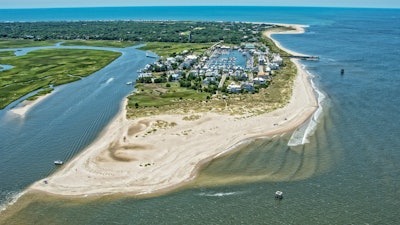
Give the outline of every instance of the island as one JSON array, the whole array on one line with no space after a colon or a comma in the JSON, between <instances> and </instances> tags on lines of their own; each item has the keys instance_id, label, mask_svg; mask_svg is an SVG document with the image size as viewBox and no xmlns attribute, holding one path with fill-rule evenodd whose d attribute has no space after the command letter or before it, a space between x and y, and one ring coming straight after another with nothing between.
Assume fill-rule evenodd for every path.
<instances>
[{"instance_id":1,"label":"island","mask_svg":"<svg viewBox=\"0 0 400 225\"><path fill-rule=\"evenodd\" d=\"M160 71L159 76L150 76L148 71L140 71L138 82L143 78L135 93L123 102L119 113L96 140L71 161L67 163L53 174L31 185L28 190L37 191L63 196L91 196L115 194L147 195L166 192L189 183L195 178L203 163L231 152L241 143L261 137L271 137L291 131L302 124L311 116L318 106L308 75L301 67L296 59L291 59L295 74L291 78L281 74L275 78L266 78L257 89L233 88L223 82L220 88L211 79L206 77L202 81L205 88L207 82L218 87L209 91L194 89L202 98L197 101L198 110L189 103L195 100L183 97L174 100L172 107L163 108L163 105L153 105L146 107L142 102L137 104L135 96L145 91L147 81L153 94L161 95L174 85L178 85L180 75L169 74L165 79L178 79L174 81L157 83L166 87L156 86L155 79L161 79L165 71ZM247 106L244 99L254 97L261 94L265 99L268 95L268 83L274 84L274 79L279 80L289 88L278 94L283 96L282 100L269 105L262 101L257 104L258 99ZM233 48L226 46L220 42L208 49L212 54ZM286 25L296 30L289 29L290 33L300 33L305 31L301 25ZM262 31L263 38L274 32L284 32L288 29ZM268 69L264 67L254 73L267 76ZM192 80L185 90L191 87L196 82ZM253 49L255 45L249 44L246 49ZM279 50L289 52L281 46ZM251 83L248 78L243 82ZM259 54L257 61L262 61ZM242 98L243 107L239 104ZM252 78L253 84L255 79L259 76ZM230 78L234 84L235 78ZM225 78L232 76L225 74Z\"/></svg>"},{"instance_id":2,"label":"island","mask_svg":"<svg viewBox=\"0 0 400 225\"><path fill-rule=\"evenodd\" d=\"M185 185L194 180L203 163L231 152L243 142L263 137L271 137L292 131L306 121L318 107L309 76L302 68L296 58L315 58L289 51L270 38L272 33L304 33L304 26L279 24L218 22L189 22L163 21L161 22L133 22L137 29L125 30L128 22L114 22L125 33L124 38L112 32L92 36L81 34L77 37L60 37L56 31L66 22L52 23L54 30L46 38L62 38L75 44L106 44L103 39L119 37L118 42L134 44L146 42L142 49L148 52L147 57L154 57L155 62L138 71L137 81L128 82L127 85L135 84L135 91L121 105L121 110L95 141L72 160L64 165L53 174L31 185L27 190L42 192L62 196L92 196L124 193L139 196L163 193ZM80 26L86 26L95 29L103 22L68 22ZM35 27L41 23L22 23L17 26L36 32ZM36 33L22 38L34 41L48 41ZM179 51L170 51L180 44ZM150 25L151 29L143 28ZM159 29L159 33L153 31Z\"/></svg>"}]
</instances>

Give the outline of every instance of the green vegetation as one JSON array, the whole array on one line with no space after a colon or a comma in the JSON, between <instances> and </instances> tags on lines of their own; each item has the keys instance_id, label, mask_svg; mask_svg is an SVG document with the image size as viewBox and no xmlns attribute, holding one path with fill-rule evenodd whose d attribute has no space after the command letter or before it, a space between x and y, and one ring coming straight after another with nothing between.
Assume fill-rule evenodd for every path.
<instances>
[{"instance_id":1,"label":"green vegetation","mask_svg":"<svg viewBox=\"0 0 400 225\"><path fill-rule=\"evenodd\" d=\"M65 49L44 49L42 50L34 51L19 57L0 58L0 64L6 64L13 65L14 69L0 72L0 108L3 108L12 102L25 95L35 90L44 89L40 94L48 93L52 89L49 87L59 85L79 80L82 77L87 76L102 68L121 55L119 53L107 51L91 50Z\"/></svg>"},{"instance_id":2,"label":"green vegetation","mask_svg":"<svg viewBox=\"0 0 400 225\"><path fill-rule=\"evenodd\" d=\"M46 87L48 88L45 88L41 90L35 95L28 98L25 100L31 101L35 100L40 96L42 96L50 93L55 89L51 87Z\"/></svg>"},{"instance_id":3,"label":"green vegetation","mask_svg":"<svg viewBox=\"0 0 400 225\"><path fill-rule=\"evenodd\" d=\"M189 43L175 43L155 42L150 42L145 46L138 49L143 50L149 50L156 53L157 55L167 57L174 55L180 54L181 53L185 50L187 50L192 53L198 55L202 54L209 48L214 44L212 43L205 44Z\"/></svg>"},{"instance_id":4,"label":"green vegetation","mask_svg":"<svg viewBox=\"0 0 400 225\"><path fill-rule=\"evenodd\" d=\"M138 117L140 113L143 116L149 113L154 112L154 114L160 113L167 109L171 109L178 106L183 103L190 101L205 101L208 95L209 94L185 88L180 87L179 83L170 83L169 87L165 84L140 84L136 85L137 93L135 93L128 98L128 108L133 109L128 112L135 114L134 115ZM147 110L140 110L145 108Z\"/></svg>"},{"instance_id":5,"label":"green vegetation","mask_svg":"<svg viewBox=\"0 0 400 225\"><path fill-rule=\"evenodd\" d=\"M79 21L73 22L61 21L59 22L30 22L0 23L0 48L12 48L38 46L51 46L59 42L67 46L77 46L77 45L121 48L136 45L140 43L148 43L140 50L149 50L161 56L167 57L179 55L185 50L198 56L203 55L214 43L221 42L227 46L237 46L243 43L260 43L269 48L270 52L279 53L283 58L283 65L272 76L272 81L264 85L256 86L253 94L245 93L231 94L226 92L227 88L226 83L219 90L216 83L208 84L203 84L205 77L197 77L185 76L189 68L185 68L183 78L176 82L171 82L170 77L166 73L166 67L155 66L152 72L154 77L139 79L136 87L137 91L128 98L128 117L168 113L206 112L212 111L233 114L259 114L281 107L289 101L292 91L292 84L297 70L294 64L287 58L288 54L277 47L272 40L262 36L261 33L267 29L289 30L293 29L272 25L235 22L199 22L153 21L149 22L127 21ZM48 49L32 52L24 56L15 57L12 51L0 53L0 64L6 64L15 66L11 70L0 72L0 108L30 92L40 89L39 95L51 92L53 86L75 81L94 72L103 67L119 56L119 53L103 51L83 50ZM180 61L171 65L174 70Z\"/></svg>"},{"instance_id":6,"label":"green vegetation","mask_svg":"<svg viewBox=\"0 0 400 225\"><path fill-rule=\"evenodd\" d=\"M279 25L275 27L269 29L269 31L274 32L282 32L291 31L295 31L296 29L294 27L290 26L279 26Z\"/></svg>"},{"instance_id":7,"label":"green vegetation","mask_svg":"<svg viewBox=\"0 0 400 225\"><path fill-rule=\"evenodd\" d=\"M137 86L138 92L128 97L127 118L135 118L145 116L161 114L178 114L189 115L188 118L192 115L201 112L212 112L229 114L234 115L256 115L271 111L282 107L290 100L292 84L288 76L277 76L268 88L264 88L253 94L244 93L234 94L229 94L225 97L222 95L214 95L210 98L206 98L211 94L209 93L179 87L179 83L170 83L173 88L169 89L164 86L166 84L146 84Z\"/></svg>"},{"instance_id":8,"label":"green vegetation","mask_svg":"<svg viewBox=\"0 0 400 225\"><path fill-rule=\"evenodd\" d=\"M55 45L55 44L60 41L55 40L37 41L30 39L9 39L11 38L6 39L2 38L1 40L0 38L0 48L15 48L32 47L47 46L51 46Z\"/></svg>"},{"instance_id":9,"label":"green vegetation","mask_svg":"<svg viewBox=\"0 0 400 225\"><path fill-rule=\"evenodd\" d=\"M127 116L132 118L150 115L163 114L167 113L174 114L189 114L189 116L198 112L213 112L230 114L235 115L256 115L274 110L282 107L289 102L292 92L293 81L297 73L297 69L294 63L288 58L284 56L283 63L278 70L274 71L272 77L272 81L264 85L255 86L255 91L251 94L242 92L237 94L231 94L227 93L225 84L220 90L214 84L206 85L202 84L204 77L195 77L183 75L178 82L167 82L164 78L162 83L152 83L152 78L139 79L136 88L137 92L128 97L128 112ZM260 43L269 48L271 52L279 53L280 55L287 56L289 54L278 48L271 39L264 37L260 37ZM164 72L154 74L153 81L159 80L162 77L166 76ZM182 48L178 50L166 53L164 55L170 55L177 52L181 52ZM167 42L166 46L171 45L170 49L174 49L174 45L178 46L181 44L168 44ZM162 42L159 46L163 47Z\"/></svg>"},{"instance_id":10,"label":"green vegetation","mask_svg":"<svg viewBox=\"0 0 400 225\"><path fill-rule=\"evenodd\" d=\"M0 41L0 48L15 48L32 47L49 46L53 46L61 41L63 46L85 46L108 47L113 47L122 48L127 47L134 46L139 44L139 42L125 41L125 42L114 40L116 41L104 40L85 40L81 39L73 40L53 40L37 41L30 39L16 39L2 38ZM8 55L2 55L6 52L0 52L0 57L11 56L15 54L7 51Z\"/></svg>"},{"instance_id":11,"label":"green vegetation","mask_svg":"<svg viewBox=\"0 0 400 225\"><path fill-rule=\"evenodd\" d=\"M67 41L63 41L62 44L64 46L87 46L106 47L110 47L123 48L138 45L138 42L125 41L125 42L118 41L100 40L65 40Z\"/></svg>"},{"instance_id":12,"label":"green vegetation","mask_svg":"<svg viewBox=\"0 0 400 225\"><path fill-rule=\"evenodd\" d=\"M58 22L26 22L0 23L0 38L7 39L57 40L115 40L123 42L127 41L134 42L163 42L186 43L204 43L217 42L222 40L227 43L238 44L242 42L254 41L258 41L259 36L259 32L271 26L266 24L257 24L234 22L199 22L151 21L152 22L132 21L60 21Z\"/></svg>"},{"instance_id":13,"label":"green vegetation","mask_svg":"<svg viewBox=\"0 0 400 225\"><path fill-rule=\"evenodd\" d=\"M272 39L265 37L263 37L260 42L264 44L269 47L270 51L275 53L279 53L282 56L289 56L290 54L284 51L277 46L275 44Z\"/></svg>"},{"instance_id":14,"label":"green vegetation","mask_svg":"<svg viewBox=\"0 0 400 225\"><path fill-rule=\"evenodd\" d=\"M15 56L15 55L14 51L1 51L0 53L0 57L10 57Z\"/></svg>"}]
</instances>

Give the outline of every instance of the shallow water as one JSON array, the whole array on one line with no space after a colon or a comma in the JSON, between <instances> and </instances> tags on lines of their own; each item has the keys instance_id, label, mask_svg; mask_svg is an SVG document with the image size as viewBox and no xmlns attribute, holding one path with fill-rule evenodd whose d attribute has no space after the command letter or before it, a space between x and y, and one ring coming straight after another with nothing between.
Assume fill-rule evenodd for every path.
<instances>
[{"instance_id":1,"label":"shallow water","mask_svg":"<svg viewBox=\"0 0 400 225\"><path fill-rule=\"evenodd\" d=\"M1 188L0 197L1 202L7 201L12 195L16 194L33 182L47 176L58 168L51 163L57 159L68 161L86 146L92 142L119 110L121 100L133 90L133 86L124 84L135 79L137 75L136 71L152 60L145 57L145 53L134 48L126 48L124 49L108 49L116 51L120 51L124 54L108 66L92 75L77 82L57 87L52 94L33 108L23 117L8 111L22 100L19 100L0 111L0 139L3 140L0 146L0 184Z\"/></svg>"}]
</instances>

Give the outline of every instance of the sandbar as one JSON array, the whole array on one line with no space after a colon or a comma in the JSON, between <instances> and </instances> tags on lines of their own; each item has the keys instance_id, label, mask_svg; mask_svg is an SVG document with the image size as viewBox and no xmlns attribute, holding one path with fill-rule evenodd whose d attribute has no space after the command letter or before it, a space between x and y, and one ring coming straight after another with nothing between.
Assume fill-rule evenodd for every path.
<instances>
[{"instance_id":1,"label":"sandbar","mask_svg":"<svg viewBox=\"0 0 400 225\"><path fill-rule=\"evenodd\" d=\"M34 107L48 97L51 94L45 94L47 95L40 96L36 99L31 101L27 100L25 100L20 103L9 111L15 114L16 114L21 117L25 117L28 112Z\"/></svg>"},{"instance_id":2,"label":"sandbar","mask_svg":"<svg viewBox=\"0 0 400 225\"><path fill-rule=\"evenodd\" d=\"M289 24L273 23L276 25L284 26L294 28L294 30L290 30L286 31L284 30L280 31L274 30L269 31L269 30L263 32L263 34L273 40L274 43L281 49L292 55L303 56L307 56L309 55L302 54L291 50L286 48L280 44L281 43L272 38L272 35L275 34L300 34L305 32L305 28L309 27L307 25Z\"/></svg>"},{"instance_id":3,"label":"sandbar","mask_svg":"<svg viewBox=\"0 0 400 225\"><path fill-rule=\"evenodd\" d=\"M121 106L121 110L95 141L72 160L64 165L58 171L46 178L38 181L28 188L32 191L42 191L50 194L74 197L125 193L123 194L144 195L165 192L195 179L201 163L227 153L241 142L259 137L279 135L293 130L305 122L314 112L318 106L315 95L310 83L310 77L302 68L298 61L293 60L297 67L298 73L294 81L292 97L287 105L275 111L255 116L243 117L213 113L197 113L193 115L161 115L145 117L132 120L126 119L126 99ZM297 32L302 32L301 26Z\"/></svg>"}]
</instances>

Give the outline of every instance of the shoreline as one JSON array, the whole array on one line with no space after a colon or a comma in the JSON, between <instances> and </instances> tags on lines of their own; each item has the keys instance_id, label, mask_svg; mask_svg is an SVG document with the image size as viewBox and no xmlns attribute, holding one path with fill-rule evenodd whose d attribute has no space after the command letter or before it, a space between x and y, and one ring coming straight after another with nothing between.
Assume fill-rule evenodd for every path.
<instances>
[{"instance_id":1,"label":"shoreline","mask_svg":"<svg viewBox=\"0 0 400 225\"><path fill-rule=\"evenodd\" d=\"M309 119L318 107L315 95L308 76L297 60L292 60L296 65L298 72L294 80L292 96L289 103L285 106L272 112L246 118L239 118L235 116L212 113L195 113L196 119L190 120L184 119L185 115L162 115L145 117L132 120L125 119L127 99L123 102L121 110L95 141L69 162L52 175L33 184L27 189L31 191L39 191L54 195L75 197L120 194L146 195L159 193L176 188L194 179L203 163L230 152L238 145L246 141L262 137L270 137L292 131ZM302 27L296 24L296 33L305 32ZM277 41L271 38L276 43L278 47L286 51ZM264 35L270 36L272 32L265 32Z\"/></svg>"},{"instance_id":2,"label":"shoreline","mask_svg":"<svg viewBox=\"0 0 400 225\"><path fill-rule=\"evenodd\" d=\"M290 27L295 28L295 30L289 31L268 31L268 30L263 32L263 35L267 36L269 38L274 42L277 47L283 50L292 55L303 56L310 56L305 54L304 54L293 51L284 47L276 40L272 37L272 35L277 34L300 34L305 32L305 28L310 27L307 25L291 24L273 23L271 24L277 25Z\"/></svg>"},{"instance_id":3,"label":"shoreline","mask_svg":"<svg viewBox=\"0 0 400 225\"><path fill-rule=\"evenodd\" d=\"M8 111L12 113L13 113L23 118L24 117L25 117L27 113L45 99L51 95L51 93L48 94L40 96L36 99L32 101L26 100L23 101L13 108Z\"/></svg>"}]
</instances>

